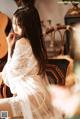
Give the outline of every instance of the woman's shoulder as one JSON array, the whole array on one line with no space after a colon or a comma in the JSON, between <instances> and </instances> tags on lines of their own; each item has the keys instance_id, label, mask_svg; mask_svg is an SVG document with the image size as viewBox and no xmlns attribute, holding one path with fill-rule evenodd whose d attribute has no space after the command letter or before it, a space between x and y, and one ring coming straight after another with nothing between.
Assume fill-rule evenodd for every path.
<instances>
[{"instance_id":1,"label":"woman's shoulder","mask_svg":"<svg viewBox=\"0 0 80 119\"><path fill-rule=\"evenodd\" d=\"M30 46L30 43L28 39L23 37L21 38L20 39L16 41L16 46Z\"/></svg>"}]
</instances>

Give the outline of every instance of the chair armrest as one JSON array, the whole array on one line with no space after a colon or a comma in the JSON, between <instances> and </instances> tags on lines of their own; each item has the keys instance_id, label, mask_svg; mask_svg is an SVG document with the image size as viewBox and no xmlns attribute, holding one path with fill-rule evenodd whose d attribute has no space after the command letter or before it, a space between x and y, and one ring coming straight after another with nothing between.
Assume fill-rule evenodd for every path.
<instances>
[{"instance_id":1,"label":"chair armrest","mask_svg":"<svg viewBox=\"0 0 80 119\"><path fill-rule=\"evenodd\" d=\"M3 95L3 89L4 85L2 80L0 80L0 98L1 98L5 97Z\"/></svg>"},{"instance_id":2,"label":"chair armrest","mask_svg":"<svg viewBox=\"0 0 80 119\"><path fill-rule=\"evenodd\" d=\"M66 59L62 59L58 58L60 59L57 58L55 59L48 59L48 63L46 65L46 71L48 78L49 82L52 84L65 85L65 82L67 70L69 63L70 62Z\"/></svg>"},{"instance_id":3,"label":"chair armrest","mask_svg":"<svg viewBox=\"0 0 80 119\"><path fill-rule=\"evenodd\" d=\"M10 92L10 88L3 83L0 87L0 98L4 98L11 97L14 95Z\"/></svg>"}]
</instances>

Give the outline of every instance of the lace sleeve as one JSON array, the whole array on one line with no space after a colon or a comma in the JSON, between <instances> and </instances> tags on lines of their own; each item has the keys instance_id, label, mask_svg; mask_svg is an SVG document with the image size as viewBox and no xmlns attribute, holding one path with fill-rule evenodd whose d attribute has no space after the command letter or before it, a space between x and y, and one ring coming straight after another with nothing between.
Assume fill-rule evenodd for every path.
<instances>
[{"instance_id":1,"label":"lace sleeve","mask_svg":"<svg viewBox=\"0 0 80 119\"><path fill-rule=\"evenodd\" d=\"M16 87L15 87L20 81L28 79L25 77L27 77L30 72L31 74L31 70L33 73L33 67L36 67L34 66L38 63L37 62L32 52L32 49L30 43L26 41L27 42L23 43L20 41L18 42L17 40L15 47L12 57L10 62L7 66L5 73L7 77L12 94L13 93L17 92L16 91Z\"/></svg>"},{"instance_id":2,"label":"lace sleeve","mask_svg":"<svg viewBox=\"0 0 80 119\"><path fill-rule=\"evenodd\" d=\"M32 54L32 50L30 44L28 43L21 43L20 41L17 43L16 44L13 54L10 66L10 71L11 77L19 76L20 75L25 73L25 70L27 74L30 69L30 67L28 67L28 63L29 59Z\"/></svg>"}]
</instances>

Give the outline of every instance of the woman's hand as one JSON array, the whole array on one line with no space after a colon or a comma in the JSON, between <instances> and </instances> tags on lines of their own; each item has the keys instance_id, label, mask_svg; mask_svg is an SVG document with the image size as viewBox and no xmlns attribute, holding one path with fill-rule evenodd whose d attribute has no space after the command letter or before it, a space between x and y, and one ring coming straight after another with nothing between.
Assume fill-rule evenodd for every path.
<instances>
[{"instance_id":1,"label":"woman's hand","mask_svg":"<svg viewBox=\"0 0 80 119\"><path fill-rule=\"evenodd\" d=\"M7 38L8 49L11 49L15 42L15 33L13 31L11 34L10 32Z\"/></svg>"}]
</instances>

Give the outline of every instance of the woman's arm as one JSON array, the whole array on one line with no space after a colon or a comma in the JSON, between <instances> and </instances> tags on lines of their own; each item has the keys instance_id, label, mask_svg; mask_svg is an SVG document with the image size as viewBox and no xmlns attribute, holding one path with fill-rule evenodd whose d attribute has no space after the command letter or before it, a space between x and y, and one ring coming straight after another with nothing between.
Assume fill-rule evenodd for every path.
<instances>
[{"instance_id":1,"label":"woman's arm","mask_svg":"<svg viewBox=\"0 0 80 119\"><path fill-rule=\"evenodd\" d=\"M11 55L12 49L16 39L15 38L15 32L14 34L13 32L9 34L7 38L8 50L8 60L12 59L11 58Z\"/></svg>"},{"instance_id":2,"label":"woman's arm","mask_svg":"<svg viewBox=\"0 0 80 119\"><path fill-rule=\"evenodd\" d=\"M2 74L5 84L9 85L10 87L11 92L14 94L16 93L15 86L16 85L17 85L21 78L21 80L26 77L23 75L27 75L29 71L30 72L32 69L32 65L31 65L27 62L31 62L29 61L31 56L32 56L32 52L30 44L28 43L27 42L24 38L19 39L21 40L16 41L16 42L13 54L11 58L11 61L6 63L8 64L3 68L3 73L2 71L3 76Z\"/></svg>"},{"instance_id":3,"label":"woman's arm","mask_svg":"<svg viewBox=\"0 0 80 119\"><path fill-rule=\"evenodd\" d=\"M22 38L16 42L14 51L12 57L10 65L11 69L10 67L10 74L11 78L25 74L26 73L27 75L29 71L30 72L32 70L32 66L33 65L29 66L29 63L28 63L30 59L31 56L32 58L32 52L30 44L27 42L29 41L27 41L23 38Z\"/></svg>"}]
</instances>

